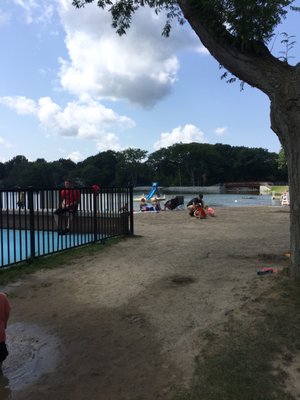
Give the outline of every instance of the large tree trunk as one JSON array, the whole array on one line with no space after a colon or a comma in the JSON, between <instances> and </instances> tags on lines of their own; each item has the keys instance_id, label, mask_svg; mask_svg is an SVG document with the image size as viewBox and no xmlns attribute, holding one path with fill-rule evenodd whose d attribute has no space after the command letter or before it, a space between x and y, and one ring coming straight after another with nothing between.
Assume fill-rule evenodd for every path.
<instances>
[{"instance_id":1,"label":"large tree trunk","mask_svg":"<svg viewBox=\"0 0 300 400\"><path fill-rule=\"evenodd\" d=\"M300 278L300 93L300 84L299 75L297 79L292 74L289 80L289 84L281 88L271 100L271 118L272 128L279 138L281 142L285 152L288 164L290 204L290 238L291 264L290 273L296 278Z\"/></svg>"},{"instance_id":2,"label":"large tree trunk","mask_svg":"<svg viewBox=\"0 0 300 400\"><path fill-rule=\"evenodd\" d=\"M299 279L300 277L300 207L299 209L300 201L300 139L298 135L297 140L297 144L294 139L289 145L289 149L287 151L289 152L288 161L289 178L290 198L290 237L291 259L291 266L290 271L293 276Z\"/></svg>"}]
</instances>

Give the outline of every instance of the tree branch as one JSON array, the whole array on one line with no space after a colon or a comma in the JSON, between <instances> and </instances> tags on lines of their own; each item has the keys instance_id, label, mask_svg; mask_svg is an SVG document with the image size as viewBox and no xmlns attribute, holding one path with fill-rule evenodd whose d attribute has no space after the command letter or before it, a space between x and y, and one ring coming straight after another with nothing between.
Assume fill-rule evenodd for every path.
<instances>
[{"instance_id":1,"label":"tree branch","mask_svg":"<svg viewBox=\"0 0 300 400\"><path fill-rule=\"evenodd\" d=\"M240 43L218 22L218 30L215 26L211 27L206 18L205 13L201 14L201 6L199 7L200 0L194 8L190 0L179 0L178 3L186 19L203 44L217 61L229 71L243 81L261 90L269 96L274 95L274 88L280 89L282 80L283 82L294 67L286 63L279 60L271 54L263 42L257 41L252 41L247 43L247 49L245 45Z\"/></svg>"}]
</instances>

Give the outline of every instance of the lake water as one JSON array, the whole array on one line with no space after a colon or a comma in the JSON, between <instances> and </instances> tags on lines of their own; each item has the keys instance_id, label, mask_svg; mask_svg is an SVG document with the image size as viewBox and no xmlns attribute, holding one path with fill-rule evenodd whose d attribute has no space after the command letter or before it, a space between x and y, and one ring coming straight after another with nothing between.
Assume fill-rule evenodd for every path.
<instances>
[{"instance_id":1,"label":"lake water","mask_svg":"<svg viewBox=\"0 0 300 400\"><path fill-rule=\"evenodd\" d=\"M212 207L232 207L255 206L280 206L280 202L279 199L272 200L272 196L268 195L254 195L232 194L205 194L203 198L204 204L208 205ZM183 194L184 198L184 206L186 207L187 203L193 198L197 196L194 192L190 194ZM162 201L161 204L175 196L177 194L166 194L166 200ZM134 205L134 209L139 209L139 202L135 200ZM134 193L134 198L137 198L140 194L142 197L143 193Z\"/></svg>"}]
</instances>

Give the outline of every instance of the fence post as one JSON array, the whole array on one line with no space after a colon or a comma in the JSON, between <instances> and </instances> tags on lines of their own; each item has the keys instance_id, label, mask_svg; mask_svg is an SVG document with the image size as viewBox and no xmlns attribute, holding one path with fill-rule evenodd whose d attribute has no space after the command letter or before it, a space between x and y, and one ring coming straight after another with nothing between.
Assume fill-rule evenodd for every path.
<instances>
[{"instance_id":1,"label":"fence post","mask_svg":"<svg viewBox=\"0 0 300 400\"><path fill-rule=\"evenodd\" d=\"M134 227L133 208L134 207L133 202L133 185L131 185L130 188L130 209L129 207L130 213L130 234L133 235L134 235Z\"/></svg>"},{"instance_id":2,"label":"fence post","mask_svg":"<svg viewBox=\"0 0 300 400\"><path fill-rule=\"evenodd\" d=\"M93 197L93 210L94 228L94 242L98 241L97 240L98 225L97 220L97 198L98 196L93 193L92 195Z\"/></svg>"},{"instance_id":3,"label":"fence post","mask_svg":"<svg viewBox=\"0 0 300 400\"><path fill-rule=\"evenodd\" d=\"M34 213L33 194L33 189L29 189L28 192L28 200L29 216L29 220L30 240L30 245L31 255L30 259L33 260L35 256L35 229Z\"/></svg>"}]
</instances>

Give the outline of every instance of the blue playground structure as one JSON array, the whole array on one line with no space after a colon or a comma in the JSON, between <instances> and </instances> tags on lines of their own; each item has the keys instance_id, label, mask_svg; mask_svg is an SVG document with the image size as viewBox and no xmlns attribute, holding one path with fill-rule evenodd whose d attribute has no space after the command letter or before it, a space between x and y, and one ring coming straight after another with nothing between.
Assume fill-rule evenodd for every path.
<instances>
[{"instance_id":1,"label":"blue playground structure","mask_svg":"<svg viewBox=\"0 0 300 400\"><path fill-rule=\"evenodd\" d=\"M146 197L146 200L150 200L155 194L158 190L158 183L156 182L154 182L151 189L149 193Z\"/></svg>"}]
</instances>

